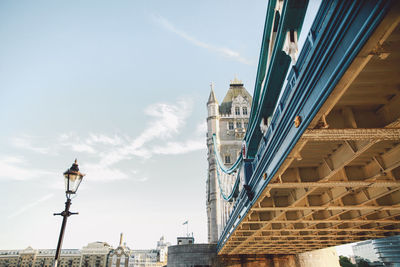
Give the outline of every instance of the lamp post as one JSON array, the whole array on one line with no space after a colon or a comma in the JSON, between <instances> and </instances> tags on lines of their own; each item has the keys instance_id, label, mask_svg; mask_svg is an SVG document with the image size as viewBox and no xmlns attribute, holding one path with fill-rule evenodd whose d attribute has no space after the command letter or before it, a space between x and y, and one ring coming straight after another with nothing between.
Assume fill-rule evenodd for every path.
<instances>
[{"instance_id":1,"label":"lamp post","mask_svg":"<svg viewBox=\"0 0 400 267\"><path fill-rule=\"evenodd\" d=\"M61 215L63 218L62 224L59 237L55 256L54 267L57 267L59 259L62 244L65 230L66 222L67 224L67 218L71 215L79 214L75 212L70 212L69 209L71 205L71 196L75 194L85 174L80 173L78 166L76 158L75 161L72 165L67 171L63 173L64 177L65 185L65 191L67 200L65 203L65 210L60 213L54 213L54 215Z\"/></svg>"}]
</instances>

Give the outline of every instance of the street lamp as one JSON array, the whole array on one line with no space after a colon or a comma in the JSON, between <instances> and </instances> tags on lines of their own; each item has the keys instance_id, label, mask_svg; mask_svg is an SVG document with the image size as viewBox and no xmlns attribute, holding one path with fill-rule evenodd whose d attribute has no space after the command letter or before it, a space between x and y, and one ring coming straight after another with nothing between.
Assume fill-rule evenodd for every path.
<instances>
[{"instance_id":1,"label":"street lamp","mask_svg":"<svg viewBox=\"0 0 400 267\"><path fill-rule=\"evenodd\" d=\"M63 216L63 219L61 228L58 242L55 256L54 267L57 267L64 235L67 218L71 215L79 214L77 213L68 211L71 205L71 196L76 194L83 177L86 175L81 173L80 174L76 158L75 161L72 165L67 171L63 173L65 182L65 191L67 200L65 203L65 210L60 213L54 213L54 215L59 215Z\"/></svg>"}]
</instances>

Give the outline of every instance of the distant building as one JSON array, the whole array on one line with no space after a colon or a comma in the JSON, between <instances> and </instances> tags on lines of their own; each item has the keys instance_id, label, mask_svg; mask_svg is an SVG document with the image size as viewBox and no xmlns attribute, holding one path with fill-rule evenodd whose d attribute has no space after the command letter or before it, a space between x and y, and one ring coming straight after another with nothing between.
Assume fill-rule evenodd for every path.
<instances>
[{"instance_id":1,"label":"distant building","mask_svg":"<svg viewBox=\"0 0 400 267\"><path fill-rule=\"evenodd\" d=\"M152 250L132 250L122 243L122 234L121 234L119 246L115 249L105 242L96 242L90 243L81 249L62 249L60 256L59 267L156 267L165 266L167 263L168 247L171 244L166 242L162 236L157 243L157 248ZM0 250L0 267L53 267L55 254L55 249L35 249L29 247L22 250Z\"/></svg>"},{"instance_id":2,"label":"distant building","mask_svg":"<svg viewBox=\"0 0 400 267\"><path fill-rule=\"evenodd\" d=\"M379 266L400 267L400 235L396 236L391 237L365 241L359 242L356 245L352 246L353 252L355 256L356 261L363 259L370 261L370 266Z\"/></svg>"},{"instance_id":3,"label":"distant building","mask_svg":"<svg viewBox=\"0 0 400 267\"><path fill-rule=\"evenodd\" d=\"M33 249L31 246L23 250L0 250L0 267L53 267L54 263L55 249ZM82 256L81 252L77 249L62 249L60 256L59 267L80 267L81 260Z\"/></svg>"},{"instance_id":4,"label":"distant building","mask_svg":"<svg viewBox=\"0 0 400 267\"><path fill-rule=\"evenodd\" d=\"M129 263L129 267L152 267L163 266L164 264L159 261L159 252L156 250L133 250L131 256Z\"/></svg>"},{"instance_id":5,"label":"distant building","mask_svg":"<svg viewBox=\"0 0 400 267\"><path fill-rule=\"evenodd\" d=\"M372 243L375 251L378 256L378 258L386 265L384 266L395 267L400 267L400 235L396 235L398 236L391 236L391 237L372 240Z\"/></svg>"},{"instance_id":6,"label":"distant building","mask_svg":"<svg viewBox=\"0 0 400 267\"><path fill-rule=\"evenodd\" d=\"M121 232L120 237L120 241L119 245L116 249L112 249L109 253L108 260L108 267L128 267L131 254L130 250L129 249L126 245L122 243L123 241L123 235Z\"/></svg>"},{"instance_id":7,"label":"distant building","mask_svg":"<svg viewBox=\"0 0 400 267\"><path fill-rule=\"evenodd\" d=\"M19 266L19 259L20 261L19 255L19 251L17 250L4 250L0 251L0 267L15 267Z\"/></svg>"},{"instance_id":8,"label":"distant building","mask_svg":"<svg viewBox=\"0 0 400 267\"><path fill-rule=\"evenodd\" d=\"M109 254L112 249L110 245L105 242L93 242L82 248L81 253L81 262L80 267L107 267L107 263ZM62 267L69 267L67 266L59 266Z\"/></svg>"},{"instance_id":9,"label":"distant building","mask_svg":"<svg viewBox=\"0 0 400 267\"><path fill-rule=\"evenodd\" d=\"M165 239L163 235L158 242L157 240L157 246L156 250L158 251L159 255L159 261L165 263L167 262L168 248L171 244L172 243L166 242L165 243Z\"/></svg>"},{"instance_id":10,"label":"distant building","mask_svg":"<svg viewBox=\"0 0 400 267\"><path fill-rule=\"evenodd\" d=\"M131 250L131 254L129 262L129 267L156 267L163 266L167 265L168 247L170 246L170 242L165 242L163 235L157 243L157 248L149 250Z\"/></svg>"},{"instance_id":11,"label":"distant building","mask_svg":"<svg viewBox=\"0 0 400 267\"><path fill-rule=\"evenodd\" d=\"M363 259L375 264L372 266L383 266L382 262L380 262L372 244L372 240L368 240L366 241L358 242L357 244L352 246L352 251L353 249L354 256L356 263Z\"/></svg>"}]
</instances>

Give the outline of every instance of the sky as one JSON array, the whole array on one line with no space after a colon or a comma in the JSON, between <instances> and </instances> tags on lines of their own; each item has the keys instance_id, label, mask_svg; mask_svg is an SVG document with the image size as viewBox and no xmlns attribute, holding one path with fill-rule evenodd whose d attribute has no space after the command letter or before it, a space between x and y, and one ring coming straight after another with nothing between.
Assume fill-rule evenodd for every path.
<instances>
[{"instance_id":1,"label":"sky","mask_svg":"<svg viewBox=\"0 0 400 267\"><path fill-rule=\"evenodd\" d=\"M80 214L68 218L63 248L80 248L93 241L104 241L116 247L121 231L130 248L154 248L158 239L164 234L167 241L176 244L176 237L186 233L186 227L181 224L187 220L197 242L207 242L206 211L206 180L207 176L206 133L206 104L210 90L210 83L214 81L217 98L222 99L235 75L243 82L251 93L254 84L267 4L266 0L243 1L21 1L1 0L0 5L0 138L0 249L52 248L56 246L62 218L52 214L63 210L65 201L63 175L77 157L81 172L86 174L77 195L72 201L71 211L76 211Z\"/></svg>"},{"instance_id":2,"label":"sky","mask_svg":"<svg viewBox=\"0 0 400 267\"><path fill-rule=\"evenodd\" d=\"M218 99L222 100L235 75L242 81L249 92L253 92L267 4L265 0L209 1L99 1L1 0L0 5L0 163L0 249L52 248L56 246L62 218L52 214L63 210L65 200L63 174L77 157L81 172L86 174L76 196L72 201L71 211L76 211L80 214L69 217L62 248L80 248L91 242L104 241L115 247L122 231L128 246L133 249L154 248L158 239L163 235L171 244L176 244L176 237L186 234L185 220L189 221L188 229L198 243L207 243L206 205L207 154L206 145L206 105L212 81ZM316 11L317 1L311 1L311 13Z\"/></svg>"}]
</instances>

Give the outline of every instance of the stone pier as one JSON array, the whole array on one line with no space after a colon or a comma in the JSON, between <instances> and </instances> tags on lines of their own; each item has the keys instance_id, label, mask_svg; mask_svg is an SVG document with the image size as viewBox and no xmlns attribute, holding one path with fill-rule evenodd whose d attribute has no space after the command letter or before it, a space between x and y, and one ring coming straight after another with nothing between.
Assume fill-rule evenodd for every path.
<instances>
[{"instance_id":1,"label":"stone pier","mask_svg":"<svg viewBox=\"0 0 400 267\"><path fill-rule=\"evenodd\" d=\"M340 267L335 247L312 251L295 255L272 255L268 254L262 255L216 255L216 245L212 244L189 244L187 245L182 245L170 246L168 250L168 267L191 267L195 266L210 267L313 267L317 266L332 267Z\"/></svg>"}]
</instances>

